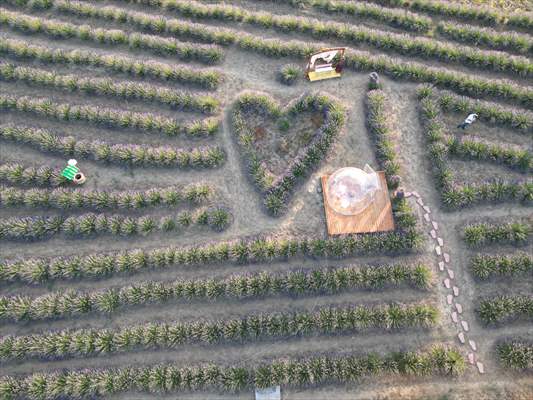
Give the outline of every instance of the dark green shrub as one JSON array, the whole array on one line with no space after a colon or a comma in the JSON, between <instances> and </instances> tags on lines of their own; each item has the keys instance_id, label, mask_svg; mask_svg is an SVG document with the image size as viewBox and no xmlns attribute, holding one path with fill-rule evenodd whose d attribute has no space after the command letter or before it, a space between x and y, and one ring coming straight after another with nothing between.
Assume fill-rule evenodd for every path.
<instances>
[{"instance_id":1,"label":"dark green shrub","mask_svg":"<svg viewBox=\"0 0 533 400\"><path fill-rule=\"evenodd\" d=\"M100 209L120 208L127 209L139 209L160 206L174 207L182 203L199 204L205 201L212 193L212 187L205 185L187 185L189 186L160 189L153 189L142 192L127 191L123 192L116 191L73 191L65 189L48 190L40 189L23 190L12 188L0 188L0 206L5 207L23 206L30 207L39 207L65 209L87 208ZM2 170L0 166L0 175Z\"/></svg>"},{"instance_id":2,"label":"dark green shrub","mask_svg":"<svg viewBox=\"0 0 533 400\"><path fill-rule=\"evenodd\" d=\"M206 345L228 342L238 343L267 339L321 334L358 333L377 329L391 332L401 329L429 328L438 322L438 311L435 307L415 304L403 305L390 304L371 307L363 306L335 307L325 307L312 312L279 313L252 315L243 318L217 321L201 321L165 323L151 323L125 327L115 330L102 330L82 329L75 331L67 330L27 336L6 336L0 340L0 359L4 361L36 358L47 359L58 359L97 356L118 352L129 352L141 349L171 349L195 343ZM208 285L208 291L216 298L219 287L214 281ZM106 342L105 347L97 347L91 344ZM57 346L57 338L60 338L61 345ZM116 306L111 306L107 309L111 310Z\"/></svg>"},{"instance_id":3,"label":"dark green shrub","mask_svg":"<svg viewBox=\"0 0 533 400\"><path fill-rule=\"evenodd\" d=\"M522 341L515 340L511 341L504 341L497 344L496 348L500 362L504 367L521 371L529 371L533 370L533 344L529 341Z\"/></svg>"},{"instance_id":4,"label":"dark green shrub","mask_svg":"<svg viewBox=\"0 0 533 400\"><path fill-rule=\"evenodd\" d=\"M311 272L296 271L283 274L277 274L264 271L255 275L245 274L234 275L225 279L214 279L180 280L169 282L145 282L113 289L85 293L72 291L66 292L56 292L36 297L20 296L0 297L0 319L11 320L40 320L44 319L72 317L91 312L110 313L124 307L152 303L161 303L173 300L189 301L225 298L245 300L269 296L296 296L334 293L357 289L370 290L379 290L391 287L408 286L423 290L428 288L431 277L428 267L420 266L390 265L392 266L352 267L315 270ZM137 229L138 224L133 220L132 229ZM204 289L211 287L209 293ZM25 304L22 308L17 304Z\"/></svg>"},{"instance_id":5,"label":"dark green shrub","mask_svg":"<svg viewBox=\"0 0 533 400\"><path fill-rule=\"evenodd\" d=\"M279 215L285 210L294 186L312 171L325 156L342 127L344 123L344 111L340 104L330 97L320 93L304 94L283 109L269 96L263 94L250 92L242 94L235 102L232 113L232 127L243 154L249 172L256 186L263 194L263 203L271 215L275 216ZM264 117L279 118L283 121L283 115L296 115L307 110L318 112L324 115L324 123L316 132L310 143L306 147L299 156L294 159L285 172L278 176L271 173L265 163L261 162L254 143L254 133L251 127L246 124L246 113L258 113ZM281 121L281 125L287 125Z\"/></svg>"},{"instance_id":6,"label":"dark green shrub","mask_svg":"<svg viewBox=\"0 0 533 400\"><path fill-rule=\"evenodd\" d=\"M84 66L88 65L101 68L112 73L120 73L136 77L149 77L165 81L174 81L212 89L216 89L223 79L220 72L212 70L205 70L162 63L152 60L144 61L116 54L110 55L105 55L80 49L67 50L32 44L22 40L0 37L0 54L24 60L36 60L46 64L68 64Z\"/></svg>"},{"instance_id":7,"label":"dark green shrub","mask_svg":"<svg viewBox=\"0 0 533 400\"><path fill-rule=\"evenodd\" d=\"M69 156L74 156L82 158L90 158L100 162L123 164L130 166L151 166L183 168L212 168L220 166L225 161L225 153L218 147L207 146L190 150L167 147L156 147L140 145L120 144L113 145L100 141L89 142L84 140L78 141L72 137L59 137L47 131L38 129L0 125L0 139L9 140L27 144L42 151L57 153Z\"/></svg>"},{"instance_id":8,"label":"dark green shrub","mask_svg":"<svg viewBox=\"0 0 533 400\"><path fill-rule=\"evenodd\" d=\"M293 85L298 80L299 80L302 74L301 67L293 64L287 64L280 67L278 74L278 80L282 83L288 85Z\"/></svg>"},{"instance_id":9,"label":"dark green shrub","mask_svg":"<svg viewBox=\"0 0 533 400\"><path fill-rule=\"evenodd\" d=\"M366 112L367 118L366 123L373 138L377 149L377 158L381 167L385 170L388 186L393 190L401 183L393 177L398 175L400 168L398 161L396 159L396 152L392 138L393 134L391 125L391 121L394 117L391 115L392 111L386 95L381 89L367 91L366 102Z\"/></svg>"},{"instance_id":10,"label":"dark green shrub","mask_svg":"<svg viewBox=\"0 0 533 400\"><path fill-rule=\"evenodd\" d=\"M227 211L220 209L214 209L210 211L204 210L197 211L194 215L186 211L171 217L164 217L158 220L151 217L129 218L130 217L100 215L91 213L73 217L42 217L8 218L0 220L0 239L9 240L41 240L56 234L63 233L70 236L92 236L96 234L130 235L151 233L153 231L162 231L179 230L179 228L187 227L194 223L209 226L215 230L220 231L226 228L230 222L230 217ZM96 231L96 221L98 221L99 231Z\"/></svg>"},{"instance_id":11,"label":"dark green shrub","mask_svg":"<svg viewBox=\"0 0 533 400\"><path fill-rule=\"evenodd\" d=\"M531 223L516 221L516 222L502 223L481 223L468 225L463 230L463 238L468 245L474 247L474 246L479 247L494 244L508 244L519 245L527 243L533 230Z\"/></svg>"},{"instance_id":12,"label":"dark green shrub","mask_svg":"<svg viewBox=\"0 0 533 400\"><path fill-rule=\"evenodd\" d=\"M4 96L0 95L0 110L10 110L33 114L55 120L74 122L84 122L88 124L117 128L127 128L152 133L162 133L172 136L183 134L194 137L202 135L207 136L212 135L219 130L220 121L213 119L198 120L180 124L174 119L150 113L136 112L86 105L73 105L66 103L57 103L48 98L39 98ZM72 77L76 81L83 81Z\"/></svg>"},{"instance_id":13,"label":"dark green shrub","mask_svg":"<svg viewBox=\"0 0 533 400\"><path fill-rule=\"evenodd\" d=\"M92 370L58 372L49 374L37 373L24 378L8 376L0 377L0 394L7 399L22 397L32 399L57 399L65 397L83 398L88 396L95 397L107 397L129 392L145 392L157 394L187 392L204 390L233 392L258 387L267 387L275 385L289 385L295 387L307 387L312 384L331 383L351 383L365 376L389 375L394 374L411 376L448 375L461 375L467 366L462 354L457 349L436 346L428 350L416 352L398 352L382 355L372 353L358 356L346 355L337 357L325 356L302 359L292 359L274 360L263 364L222 366L210 364L192 366L174 365L161 365Z\"/></svg>"},{"instance_id":14,"label":"dark green shrub","mask_svg":"<svg viewBox=\"0 0 533 400\"><path fill-rule=\"evenodd\" d=\"M529 254L520 252L512 255L494 255L478 254L473 257L470 262L470 269L473 275L478 279L485 280L497 276L512 276L531 275L533 272L533 259Z\"/></svg>"},{"instance_id":15,"label":"dark green shrub","mask_svg":"<svg viewBox=\"0 0 533 400\"><path fill-rule=\"evenodd\" d=\"M476 311L482 322L488 325L493 324L500 324L522 319L529 321L533 319L533 296L503 296L481 300L479 305Z\"/></svg>"}]
</instances>

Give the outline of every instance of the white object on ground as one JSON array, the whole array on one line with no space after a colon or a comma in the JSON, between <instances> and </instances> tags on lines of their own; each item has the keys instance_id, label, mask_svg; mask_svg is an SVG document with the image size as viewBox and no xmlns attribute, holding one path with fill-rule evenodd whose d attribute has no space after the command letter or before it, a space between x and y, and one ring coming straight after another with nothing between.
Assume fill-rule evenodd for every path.
<instances>
[{"instance_id":1,"label":"white object on ground","mask_svg":"<svg viewBox=\"0 0 533 400\"><path fill-rule=\"evenodd\" d=\"M453 301L453 295L449 294L451 295L447 295L446 297L448 306L449 305L451 305Z\"/></svg>"},{"instance_id":2,"label":"white object on ground","mask_svg":"<svg viewBox=\"0 0 533 400\"><path fill-rule=\"evenodd\" d=\"M458 317L456 312L452 312L451 315L452 321L455 323L459 322L458 321Z\"/></svg>"},{"instance_id":3,"label":"white object on ground","mask_svg":"<svg viewBox=\"0 0 533 400\"><path fill-rule=\"evenodd\" d=\"M469 330L469 326L467 322L467 321L462 320L461 323L462 326L465 332L468 332Z\"/></svg>"},{"instance_id":4,"label":"white object on ground","mask_svg":"<svg viewBox=\"0 0 533 400\"><path fill-rule=\"evenodd\" d=\"M435 246L435 251L438 256L440 256L442 254L441 247L439 246Z\"/></svg>"},{"instance_id":5,"label":"white object on ground","mask_svg":"<svg viewBox=\"0 0 533 400\"><path fill-rule=\"evenodd\" d=\"M432 221L432 225L435 230L438 230L438 223L434 221Z\"/></svg>"},{"instance_id":6,"label":"white object on ground","mask_svg":"<svg viewBox=\"0 0 533 400\"><path fill-rule=\"evenodd\" d=\"M376 195L383 190L379 176L368 164L362 169L351 167L342 168L333 173L327 180L327 201L329 206L336 212L343 215L355 215L360 213L368 207L374 200Z\"/></svg>"},{"instance_id":7,"label":"white object on ground","mask_svg":"<svg viewBox=\"0 0 533 400\"><path fill-rule=\"evenodd\" d=\"M469 340L469 344L473 351L477 351L477 349L476 342L472 340Z\"/></svg>"},{"instance_id":8,"label":"white object on ground","mask_svg":"<svg viewBox=\"0 0 533 400\"><path fill-rule=\"evenodd\" d=\"M468 356L468 360L470 364L474 365L475 363L475 357L474 353L469 353Z\"/></svg>"},{"instance_id":9,"label":"white object on ground","mask_svg":"<svg viewBox=\"0 0 533 400\"><path fill-rule=\"evenodd\" d=\"M460 303L456 303L455 306L456 308L458 313L461 314L462 314L463 308L462 310L462 305Z\"/></svg>"},{"instance_id":10,"label":"white object on ground","mask_svg":"<svg viewBox=\"0 0 533 400\"><path fill-rule=\"evenodd\" d=\"M266 388L259 389L255 389L255 400L281 400L281 397L280 386L275 386Z\"/></svg>"},{"instance_id":11,"label":"white object on ground","mask_svg":"<svg viewBox=\"0 0 533 400\"><path fill-rule=\"evenodd\" d=\"M69 159L67 163L70 166L76 166L77 164L77 160L73 159Z\"/></svg>"},{"instance_id":12,"label":"white object on ground","mask_svg":"<svg viewBox=\"0 0 533 400\"><path fill-rule=\"evenodd\" d=\"M418 198L420 198L420 196L418 192L414 191L412 192L413 196L414 196Z\"/></svg>"},{"instance_id":13,"label":"white object on ground","mask_svg":"<svg viewBox=\"0 0 533 400\"><path fill-rule=\"evenodd\" d=\"M463 344L465 343L465 337L463 332L459 332L457 336L458 336L460 342Z\"/></svg>"},{"instance_id":14,"label":"white object on ground","mask_svg":"<svg viewBox=\"0 0 533 400\"><path fill-rule=\"evenodd\" d=\"M419 197L417 200L417 203L421 206L425 205L424 204L422 198Z\"/></svg>"},{"instance_id":15,"label":"white object on ground","mask_svg":"<svg viewBox=\"0 0 533 400\"><path fill-rule=\"evenodd\" d=\"M436 239L437 235L436 231L433 229L430 231L430 236L434 239Z\"/></svg>"},{"instance_id":16,"label":"white object on ground","mask_svg":"<svg viewBox=\"0 0 533 400\"><path fill-rule=\"evenodd\" d=\"M424 211L429 214L431 213L430 208L427 206L423 206Z\"/></svg>"},{"instance_id":17,"label":"white object on ground","mask_svg":"<svg viewBox=\"0 0 533 400\"><path fill-rule=\"evenodd\" d=\"M404 195L404 197L409 198L407 197L411 197L412 193L410 192L405 192Z\"/></svg>"},{"instance_id":18,"label":"white object on ground","mask_svg":"<svg viewBox=\"0 0 533 400\"><path fill-rule=\"evenodd\" d=\"M444 266L445 268L444 262L440 261L438 264L439 268L440 271L444 271Z\"/></svg>"},{"instance_id":19,"label":"white object on ground","mask_svg":"<svg viewBox=\"0 0 533 400\"><path fill-rule=\"evenodd\" d=\"M480 362L478 361L476 364L479 372L480 374L484 374L484 365Z\"/></svg>"},{"instance_id":20,"label":"white object on ground","mask_svg":"<svg viewBox=\"0 0 533 400\"><path fill-rule=\"evenodd\" d=\"M427 214L424 214L423 216L426 221L426 222L430 222L430 218L429 214L425 213Z\"/></svg>"},{"instance_id":21,"label":"white object on ground","mask_svg":"<svg viewBox=\"0 0 533 400\"><path fill-rule=\"evenodd\" d=\"M450 255L447 253L443 253L443 257L445 262L448 263L450 262Z\"/></svg>"},{"instance_id":22,"label":"white object on ground","mask_svg":"<svg viewBox=\"0 0 533 400\"><path fill-rule=\"evenodd\" d=\"M469 124L470 124L476 121L478 115L474 113L471 114L470 113L464 121L464 123Z\"/></svg>"},{"instance_id":23,"label":"white object on ground","mask_svg":"<svg viewBox=\"0 0 533 400\"><path fill-rule=\"evenodd\" d=\"M449 269L447 269L447 272L450 279L454 279L454 274L453 270Z\"/></svg>"},{"instance_id":24,"label":"white object on ground","mask_svg":"<svg viewBox=\"0 0 533 400\"><path fill-rule=\"evenodd\" d=\"M450 281L447 277L443 282L445 287L448 289L450 288Z\"/></svg>"},{"instance_id":25,"label":"white object on ground","mask_svg":"<svg viewBox=\"0 0 533 400\"><path fill-rule=\"evenodd\" d=\"M453 286L453 288L452 288L454 296L457 297L459 296L459 288L457 286Z\"/></svg>"},{"instance_id":26,"label":"white object on ground","mask_svg":"<svg viewBox=\"0 0 533 400\"><path fill-rule=\"evenodd\" d=\"M442 238L438 237L437 240L437 241L439 245L439 246L443 246L444 243Z\"/></svg>"}]
</instances>

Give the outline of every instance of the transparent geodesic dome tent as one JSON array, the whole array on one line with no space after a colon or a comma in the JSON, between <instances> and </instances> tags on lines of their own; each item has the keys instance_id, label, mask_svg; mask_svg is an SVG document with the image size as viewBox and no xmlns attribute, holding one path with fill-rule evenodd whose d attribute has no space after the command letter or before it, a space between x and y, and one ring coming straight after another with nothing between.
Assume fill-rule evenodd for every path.
<instances>
[{"instance_id":1,"label":"transparent geodesic dome tent","mask_svg":"<svg viewBox=\"0 0 533 400\"><path fill-rule=\"evenodd\" d=\"M328 205L336 212L343 215L356 215L363 211L375 200L376 196L382 189L381 181L379 176L369 165L365 165L364 169L349 167L339 169L328 178L327 185L327 197Z\"/></svg>"}]
</instances>

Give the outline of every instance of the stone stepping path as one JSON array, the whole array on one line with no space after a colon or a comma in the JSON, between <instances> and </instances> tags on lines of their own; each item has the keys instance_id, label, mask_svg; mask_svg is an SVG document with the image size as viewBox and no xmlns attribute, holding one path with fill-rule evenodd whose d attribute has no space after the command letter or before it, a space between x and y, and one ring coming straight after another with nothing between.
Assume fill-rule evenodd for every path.
<instances>
[{"instance_id":1,"label":"stone stepping path","mask_svg":"<svg viewBox=\"0 0 533 400\"><path fill-rule=\"evenodd\" d=\"M404 192L405 198L412 197L415 199L417 205L422 209L424 221L428 226L428 233L434 242L433 248L438 259L438 263L439 271L442 277L442 283L445 289L452 293L446 294L446 302L450 307L450 320L456 326L459 331L457 337L462 346L469 347L467 359L470 364L476 366L479 373L484 375L485 371L483 363L477 360L477 346L475 341L468 338L467 334L470 329L470 324L462 317L463 311L463 305L457 302L460 295L460 291L455 281L455 274L450 264L451 260L450 254L446 252L444 240L439 234L439 223L433 220L430 207L426 205L420 195L416 191L412 192Z\"/></svg>"}]
</instances>

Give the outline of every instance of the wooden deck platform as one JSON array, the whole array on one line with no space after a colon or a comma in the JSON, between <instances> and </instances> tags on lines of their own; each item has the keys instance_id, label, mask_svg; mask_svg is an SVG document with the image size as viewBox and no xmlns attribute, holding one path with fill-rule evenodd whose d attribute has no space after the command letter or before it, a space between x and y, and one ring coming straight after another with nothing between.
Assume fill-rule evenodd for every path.
<instances>
[{"instance_id":1,"label":"wooden deck platform","mask_svg":"<svg viewBox=\"0 0 533 400\"><path fill-rule=\"evenodd\" d=\"M363 233L389 231L394 230L394 222L392 212L392 207L389 196L388 190L383 191L370 206L358 215L352 216L345 216L334 211L327 203L327 180L329 175L321 177L323 197L328 233L330 235L336 235L354 233ZM387 188L386 180L384 172L380 171L378 173L382 183L383 187Z\"/></svg>"}]
</instances>

